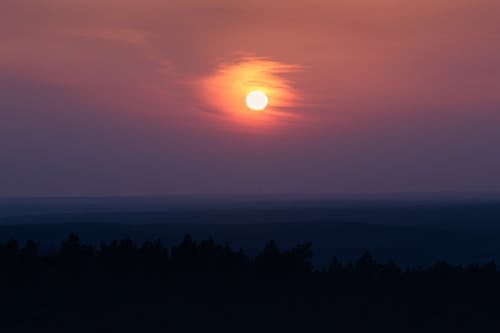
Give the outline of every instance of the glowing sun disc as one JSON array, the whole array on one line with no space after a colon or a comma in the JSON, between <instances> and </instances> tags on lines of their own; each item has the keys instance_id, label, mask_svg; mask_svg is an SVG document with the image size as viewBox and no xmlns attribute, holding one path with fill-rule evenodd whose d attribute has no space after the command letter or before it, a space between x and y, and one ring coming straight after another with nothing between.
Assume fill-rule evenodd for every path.
<instances>
[{"instance_id":1,"label":"glowing sun disc","mask_svg":"<svg viewBox=\"0 0 500 333\"><path fill-rule=\"evenodd\" d=\"M257 90L253 91L251 91L246 97L246 104L249 109L256 111L261 111L265 109L268 104L268 99L265 93L261 91Z\"/></svg>"}]
</instances>

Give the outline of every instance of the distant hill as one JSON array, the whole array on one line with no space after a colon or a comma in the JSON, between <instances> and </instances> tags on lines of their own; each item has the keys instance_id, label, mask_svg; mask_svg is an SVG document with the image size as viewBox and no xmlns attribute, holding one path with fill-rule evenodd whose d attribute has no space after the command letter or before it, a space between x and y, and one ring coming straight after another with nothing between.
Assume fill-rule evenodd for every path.
<instances>
[{"instance_id":1,"label":"distant hill","mask_svg":"<svg viewBox=\"0 0 500 333\"><path fill-rule=\"evenodd\" d=\"M227 200L173 200L157 198L74 198L60 199L0 199L0 224L95 223L145 224L164 223L229 224L277 223L304 222L351 222L442 229L476 231L480 230L500 231L500 201L448 201L364 200L254 200L249 201Z\"/></svg>"},{"instance_id":2,"label":"distant hill","mask_svg":"<svg viewBox=\"0 0 500 333\"><path fill-rule=\"evenodd\" d=\"M282 248L293 246L301 242L312 241L315 254L314 261L317 265L326 265L334 254L343 260L352 260L368 250L382 260L393 259L403 265L428 265L441 258L455 263L483 262L493 259L500 262L500 201L427 201L387 200L383 201L339 200L210 200L173 200L161 198L64 198L60 199L22 199L0 200L0 239L36 240L45 249L55 248L58 243L71 232L79 234L83 241L95 244L117 238L130 237L138 241L159 238L169 245L179 242L185 234L189 233L199 240L212 236L219 242L228 242L235 248L241 248L254 255L268 240L275 239Z\"/></svg>"}]
</instances>

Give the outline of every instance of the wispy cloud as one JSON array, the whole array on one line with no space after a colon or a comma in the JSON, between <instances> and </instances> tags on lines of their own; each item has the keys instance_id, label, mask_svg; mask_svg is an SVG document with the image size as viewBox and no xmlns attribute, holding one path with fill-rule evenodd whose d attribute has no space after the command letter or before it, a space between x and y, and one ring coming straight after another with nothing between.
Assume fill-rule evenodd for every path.
<instances>
[{"instance_id":1,"label":"wispy cloud","mask_svg":"<svg viewBox=\"0 0 500 333\"><path fill-rule=\"evenodd\" d=\"M302 66L295 64L289 64L271 59L253 56L245 56L227 61L223 61L209 74L196 80L193 86L198 92L202 109L215 113L224 120L236 122L252 126L269 125L300 118L296 108L300 106L300 92L294 85L289 75L303 70ZM259 90L265 93L269 100L269 104L265 111L255 112L248 109L245 104L245 95L254 90Z\"/></svg>"}]
</instances>

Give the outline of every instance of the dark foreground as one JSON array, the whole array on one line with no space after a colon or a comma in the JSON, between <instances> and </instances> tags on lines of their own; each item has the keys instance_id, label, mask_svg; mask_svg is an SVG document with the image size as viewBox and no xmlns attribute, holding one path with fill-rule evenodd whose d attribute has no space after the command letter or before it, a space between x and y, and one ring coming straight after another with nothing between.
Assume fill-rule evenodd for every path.
<instances>
[{"instance_id":1,"label":"dark foreground","mask_svg":"<svg viewBox=\"0 0 500 333\"><path fill-rule=\"evenodd\" d=\"M478 332L497 331L500 327L500 276L494 264L462 266L451 266L441 261L428 268L403 271L393 263L379 264L368 253L352 264L342 264L334 259L328 269L317 271L311 264L311 244L307 243L281 252L272 241L257 255L252 258L225 245L219 245L210 240L197 243L187 236L181 244L168 249L158 241L136 245L131 240L115 241L96 248L83 245L74 234L61 244L60 249L49 254L40 254L34 242L28 242L21 246L14 241L0 245L0 332L102 332L372 332Z\"/></svg>"}]
</instances>

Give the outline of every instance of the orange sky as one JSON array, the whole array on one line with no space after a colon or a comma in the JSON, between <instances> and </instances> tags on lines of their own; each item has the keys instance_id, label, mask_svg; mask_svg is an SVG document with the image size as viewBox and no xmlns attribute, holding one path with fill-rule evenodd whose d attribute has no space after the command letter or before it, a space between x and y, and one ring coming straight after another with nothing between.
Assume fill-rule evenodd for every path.
<instances>
[{"instance_id":1,"label":"orange sky","mask_svg":"<svg viewBox=\"0 0 500 333\"><path fill-rule=\"evenodd\" d=\"M496 173L500 162L486 146L500 137L500 61L500 2L489 0L321 0L256 1L148 0L3 0L0 4L0 73L1 79L0 152L9 157L10 170L40 158L33 155L40 138L45 140L47 169L69 150L58 142L74 127L81 127L80 116L88 128L78 137L83 141L94 130L102 132L103 147L82 144L69 154L78 162L94 155L111 171L123 160L142 158L146 166L135 165L107 185L86 185L93 174L105 178L100 162L91 162L89 175L75 165L59 171L75 182L58 178L55 173L37 186L22 185L19 194L98 193L134 193L195 192L353 192L500 189L500 180ZM271 71L259 79L270 92L270 108L266 114L245 116L244 96L239 103L232 79L254 69L259 61ZM210 161L206 171L184 166L206 161L207 156L217 156L218 162ZM131 186L127 181L144 173L158 176ZM171 154L181 158L167 176L159 173L168 167ZM247 166L255 159L266 159L267 168ZM133 158L116 146L136 147ZM47 131L60 134L54 141L44 135ZM19 132L30 129L26 139L19 140ZM386 171L392 165L397 165L401 174ZM16 189L16 181L2 174L12 185L9 191ZM174 190L164 186L175 178ZM249 176L248 182L239 179L242 172ZM26 151L23 158L17 157L17 151ZM230 174L230 180L224 180L223 174ZM22 141L12 148L12 141ZM57 117L52 123L44 119Z\"/></svg>"}]
</instances>

